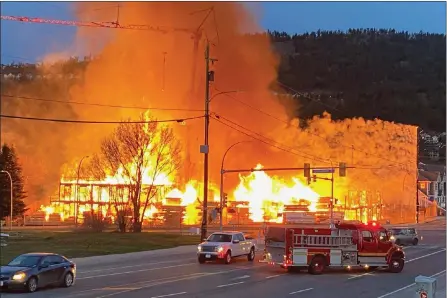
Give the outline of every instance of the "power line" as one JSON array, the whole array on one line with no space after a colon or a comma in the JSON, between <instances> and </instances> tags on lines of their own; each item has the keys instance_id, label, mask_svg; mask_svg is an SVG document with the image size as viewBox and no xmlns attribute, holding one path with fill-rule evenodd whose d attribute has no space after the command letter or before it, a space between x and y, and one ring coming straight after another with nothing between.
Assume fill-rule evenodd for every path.
<instances>
[{"instance_id":1,"label":"power line","mask_svg":"<svg viewBox=\"0 0 447 298\"><path fill-rule=\"evenodd\" d=\"M141 121L99 121L79 120L57 119L42 118L28 117L17 116L7 115L0 115L0 118L18 119L23 120L41 121L48 122L68 123L85 124L120 124L124 123L135 124L158 123L162 123L173 122L183 123L184 121L198 119L202 118L205 116L200 116L184 118L176 119L157 120Z\"/></svg>"},{"instance_id":2,"label":"power line","mask_svg":"<svg viewBox=\"0 0 447 298\"><path fill-rule=\"evenodd\" d=\"M343 144L339 141L336 141L338 144L350 150L354 150L362 153L366 155L374 156L378 158L395 164L399 164L403 166L406 166L407 164L402 163L380 156L376 154L369 153L354 147L353 145L347 145ZM290 123L277 117L270 114L258 108L252 106L239 99L238 99L233 96L229 94L223 94L247 106L263 114L283 123L287 125L290 125ZM325 138L316 133L312 132L309 131L305 129L303 132L323 139L323 140L327 141Z\"/></svg>"},{"instance_id":3,"label":"power line","mask_svg":"<svg viewBox=\"0 0 447 298\"><path fill-rule=\"evenodd\" d=\"M153 108L137 106L132 106L112 105L108 104L90 103L71 101L55 100L42 98L32 97L21 96L5 94L1 94L2 97L13 98L23 99L30 100L48 102L53 102L65 104L87 105L88 106L109 107L114 108L129 109L152 110L178 111L199 112L203 112L204 110L196 109L192 109L170 108Z\"/></svg>"},{"instance_id":4,"label":"power line","mask_svg":"<svg viewBox=\"0 0 447 298\"><path fill-rule=\"evenodd\" d=\"M266 137L258 133L252 131L227 119L221 116L214 116L213 119L228 127L232 128L232 129L252 138L263 143L281 150L301 157L310 159L311 158L320 161L328 163L330 163L330 161L319 157L304 153L299 153L293 152L294 148L291 148L280 143L276 141ZM221 118L241 128L241 129L235 127L219 119ZM259 136L266 140L263 140L252 135L253 134L258 135ZM248 131L252 134L250 134L241 130L242 129ZM278 144L278 145L273 144L268 142L268 141ZM284 147L279 147L282 146Z\"/></svg>"}]
</instances>

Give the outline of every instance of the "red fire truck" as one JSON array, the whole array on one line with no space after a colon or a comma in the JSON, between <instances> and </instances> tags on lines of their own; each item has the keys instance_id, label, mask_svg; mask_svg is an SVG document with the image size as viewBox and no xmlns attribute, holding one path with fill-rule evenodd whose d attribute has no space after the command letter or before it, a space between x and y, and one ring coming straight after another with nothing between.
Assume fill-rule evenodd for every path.
<instances>
[{"instance_id":1,"label":"red fire truck","mask_svg":"<svg viewBox=\"0 0 447 298\"><path fill-rule=\"evenodd\" d=\"M342 222L337 224L334 229L314 227L305 228L293 226L269 227L265 237L265 243L264 258L261 262L269 263L271 265L278 265L288 270L307 268L308 272L312 274L321 274L328 267L334 267L350 269L354 267L361 267L373 269L380 267L386 267L390 272L397 273L402 272L404 265L405 255L402 249L390 241L388 231L376 222L371 222L367 224Z\"/></svg>"}]
</instances>

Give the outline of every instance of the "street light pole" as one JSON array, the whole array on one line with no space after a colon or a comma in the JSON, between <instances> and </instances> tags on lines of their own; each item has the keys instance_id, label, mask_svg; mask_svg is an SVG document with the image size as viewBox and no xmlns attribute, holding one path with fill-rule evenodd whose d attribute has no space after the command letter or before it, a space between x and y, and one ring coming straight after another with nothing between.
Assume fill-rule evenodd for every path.
<instances>
[{"instance_id":1,"label":"street light pole","mask_svg":"<svg viewBox=\"0 0 447 298\"><path fill-rule=\"evenodd\" d=\"M78 224L78 217L79 199L79 189L78 191L79 185L79 179L81 166L84 159L89 157L90 156L85 156L83 157L82 157L78 165L77 174L76 186L75 191L75 225L77 228Z\"/></svg>"},{"instance_id":2,"label":"street light pole","mask_svg":"<svg viewBox=\"0 0 447 298\"><path fill-rule=\"evenodd\" d=\"M0 172L3 173L7 174L9 178L10 182L10 230L12 230L13 211L13 182L11 174L7 171L5 170L1 170Z\"/></svg>"},{"instance_id":3,"label":"street light pole","mask_svg":"<svg viewBox=\"0 0 447 298\"><path fill-rule=\"evenodd\" d=\"M225 152L222 159L220 173L220 231L224 230L223 229L223 201L224 195L223 191L224 189L223 185L224 183L223 176L225 172L224 167L224 163L227 153L235 146L242 143L248 142L252 142L253 141L245 140L247 141L242 141L235 143L228 148Z\"/></svg>"}]
</instances>

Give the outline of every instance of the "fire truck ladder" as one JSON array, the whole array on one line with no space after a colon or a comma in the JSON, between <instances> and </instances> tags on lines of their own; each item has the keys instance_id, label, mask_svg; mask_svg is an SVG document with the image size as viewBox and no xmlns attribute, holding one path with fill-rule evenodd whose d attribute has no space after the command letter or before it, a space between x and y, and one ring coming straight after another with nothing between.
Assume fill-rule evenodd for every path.
<instances>
[{"instance_id":1,"label":"fire truck ladder","mask_svg":"<svg viewBox=\"0 0 447 298\"><path fill-rule=\"evenodd\" d=\"M332 247L349 246L353 245L353 240L351 236L342 236L320 235L306 235L294 234L294 246L309 246L328 247Z\"/></svg>"}]
</instances>

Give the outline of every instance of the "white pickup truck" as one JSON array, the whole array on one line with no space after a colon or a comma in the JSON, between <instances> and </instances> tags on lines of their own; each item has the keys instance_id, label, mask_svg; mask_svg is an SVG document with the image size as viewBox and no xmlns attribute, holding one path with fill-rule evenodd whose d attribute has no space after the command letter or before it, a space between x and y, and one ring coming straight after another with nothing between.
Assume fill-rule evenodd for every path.
<instances>
[{"instance_id":1,"label":"white pickup truck","mask_svg":"<svg viewBox=\"0 0 447 298\"><path fill-rule=\"evenodd\" d=\"M216 260L224 260L225 264L230 264L233 257L247 256L248 261L253 261L255 257L255 243L251 240L246 238L242 232L217 232L212 234L202 243L198 245L198 250L197 254L199 263L202 264L207 261Z\"/></svg>"}]
</instances>

